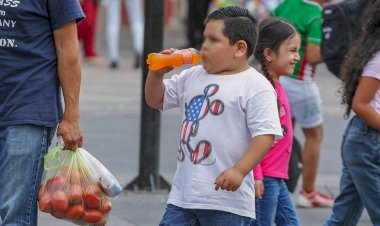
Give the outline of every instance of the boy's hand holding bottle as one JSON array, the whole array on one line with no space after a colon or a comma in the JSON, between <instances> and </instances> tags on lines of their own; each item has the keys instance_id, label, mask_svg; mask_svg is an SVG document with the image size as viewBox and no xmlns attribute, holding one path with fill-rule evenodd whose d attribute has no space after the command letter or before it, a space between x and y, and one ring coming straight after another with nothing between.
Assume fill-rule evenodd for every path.
<instances>
[{"instance_id":1,"label":"boy's hand holding bottle","mask_svg":"<svg viewBox=\"0 0 380 226\"><path fill-rule=\"evenodd\" d=\"M164 50L159 53L150 53L146 61L149 66L149 70L162 74L168 73L170 71L175 67L178 67L186 64L190 64L195 65L201 60L201 56L197 50L192 48L179 50L178 49L170 48L171 49Z\"/></svg>"}]
</instances>

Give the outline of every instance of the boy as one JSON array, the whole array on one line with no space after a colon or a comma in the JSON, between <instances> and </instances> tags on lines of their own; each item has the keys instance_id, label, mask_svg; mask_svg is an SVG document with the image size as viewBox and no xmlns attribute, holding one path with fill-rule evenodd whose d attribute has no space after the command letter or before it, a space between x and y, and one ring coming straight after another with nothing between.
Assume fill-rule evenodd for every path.
<instances>
[{"instance_id":1,"label":"boy","mask_svg":"<svg viewBox=\"0 0 380 226\"><path fill-rule=\"evenodd\" d=\"M275 90L266 78L248 65L248 57L252 54L257 41L258 33L256 20L247 10L233 6L220 9L209 15L207 19L201 53L204 61L204 65L195 66L169 79L162 80L164 75L169 69L149 72L145 88L146 102L153 108L166 110L173 107L180 107L183 117L178 155L178 164L166 210L160 225L219 225L249 225L255 216L254 202L255 196L252 170L264 156L271 146L275 138L282 135L279 120ZM170 54L175 50L171 49L161 52L165 54Z\"/></svg>"}]
</instances>

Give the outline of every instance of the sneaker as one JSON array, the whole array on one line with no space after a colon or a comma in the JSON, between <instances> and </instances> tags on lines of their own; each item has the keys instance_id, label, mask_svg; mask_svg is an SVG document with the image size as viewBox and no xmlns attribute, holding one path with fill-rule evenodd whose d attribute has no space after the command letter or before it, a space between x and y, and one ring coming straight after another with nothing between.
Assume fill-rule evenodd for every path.
<instances>
[{"instance_id":1,"label":"sneaker","mask_svg":"<svg viewBox=\"0 0 380 226\"><path fill-rule=\"evenodd\" d=\"M298 196L297 199L297 206L300 207L333 207L334 201L334 199L333 198L315 191L308 193L306 191L302 190Z\"/></svg>"}]
</instances>

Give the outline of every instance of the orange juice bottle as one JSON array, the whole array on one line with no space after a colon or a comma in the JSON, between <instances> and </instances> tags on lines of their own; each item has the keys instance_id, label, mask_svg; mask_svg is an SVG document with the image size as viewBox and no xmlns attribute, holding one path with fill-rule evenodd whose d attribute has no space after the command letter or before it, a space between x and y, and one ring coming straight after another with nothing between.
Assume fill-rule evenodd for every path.
<instances>
[{"instance_id":1,"label":"orange juice bottle","mask_svg":"<svg viewBox=\"0 0 380 226\"><path fill-rule=\"evenodd\" d=\"M148 68L153 71L162 69L168 67L176 67L181 66L186 64L190 64L194 65L198 63L201 59L201 56L197 50L193 48L188 48L190 49L186 49L178 50L170 54L150 53L148 56L147 61L146 61L149 66Z\"/></svg>"}]
</instances>

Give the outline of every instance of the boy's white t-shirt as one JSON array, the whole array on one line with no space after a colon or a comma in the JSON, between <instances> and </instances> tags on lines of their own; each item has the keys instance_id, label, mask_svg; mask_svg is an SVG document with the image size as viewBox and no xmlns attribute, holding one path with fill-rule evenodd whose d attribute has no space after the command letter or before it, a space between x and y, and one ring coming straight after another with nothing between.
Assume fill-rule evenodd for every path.
<instances>
[{"instance_id":1,"label":"boy's white t-shirt","mask_svg":"<svg viewBox=\"0 0 380 226\"><path fill-rule=\"evenodd\" d=\"M234 192L220 190L216 191L214 182L218 175L235 164L245 152L253 137L264 134L273 134L278 138L282 136L282 132L279 120L276 92L267 79L253 68L231 75L216 75L208 74L201 65L183 71L178 75L174 75L169 79L164 80L165 88L163 110L179 107L182 114L182 121L177 167L168 201L168 204L172 204L183 208L220 210L255 219L255 197L253 176L252 172L246 176L238 190Z\"/></svg>"}]
</instances>

